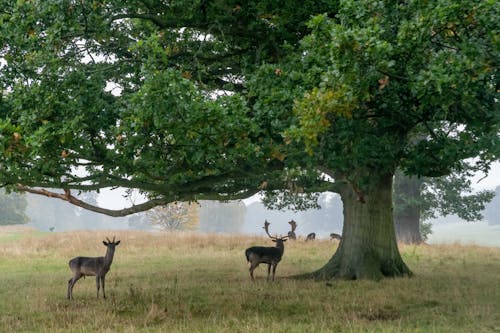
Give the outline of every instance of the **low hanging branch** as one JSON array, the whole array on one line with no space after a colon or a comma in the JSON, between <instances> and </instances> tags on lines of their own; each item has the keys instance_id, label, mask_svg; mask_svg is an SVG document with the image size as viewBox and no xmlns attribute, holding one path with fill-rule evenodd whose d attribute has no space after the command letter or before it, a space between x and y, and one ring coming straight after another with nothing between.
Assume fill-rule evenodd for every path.
<instances>
[{"instance_id":1,"label":"low hanging branch","mask_svg":"<svg viewBox=\"0 0 500 333\"><path fill-rule=\"evenodd\" d=\"M51 198L56 198L90 211L107 215L113 217L124 217L136 213L143 212L158 206L163 206L175 201L217 200L223 201L232 200L239 200L247 198L261 191L259 189L255 189L244 191L231 195L225 195L218 193L207 194L199 195L195 198L191 197L187 197L179 200L179 197L173 198L152 199L144 203L117 210L108 209L87 203L77 198L72 195L70 189L64 189L64 193L53 192L42 188L34 188L20 184L18 183L16 187L18 191L41 195Z\"/></svg>"},{"instance_id":2,"label":"low hanging branch","mask_svg":"<svg viewBox=\"0 0 500 333\"><path fill-rule=\"evenodd\" d=\"M171 201L163 199L153 199L141 204L131 206L127 208L116 210L108 209L89 204L80 200L72 195L69 189L64 189L64 193L58 193L49 191L45 189L37 189L18 184L17 186L17 190L53 198L57 198L63 200L72 204L90 211L103 214L114 217L121 217L136 213L146 211L154 207L168 204Z\"/></svg>"}]
</instances>

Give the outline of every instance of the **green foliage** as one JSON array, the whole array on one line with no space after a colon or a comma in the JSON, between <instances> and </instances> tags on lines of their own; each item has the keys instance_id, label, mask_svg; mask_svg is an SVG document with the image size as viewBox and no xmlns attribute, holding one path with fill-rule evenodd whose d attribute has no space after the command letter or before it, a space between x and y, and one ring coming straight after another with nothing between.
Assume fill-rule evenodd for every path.
<instances>
[{"instance_id":1,"label":"green foliage","mask_svg":"<svg viewBox=\"0 0 500 333\"><path fill-rule=\"evenodd\" d=\"M275 174L281 170L322 166L362 188L376 175L391 173L398 165L411 174L438 176L457 168L463 158L479 156L483 168L498 155L493 148L498 130L498 104L495 99L498 64L498 3L484 1L459 3L443 1L436 5L418 2L328 1L286 2L258 1L238 4L231 1L158 3L129 1L120 2L2 1L0 55L5 60L0 77L1 101L0 135L2 183L92 190L110 186L135 188L164 201L234 197L259 190L264 180L271 190L289 187L291 180ZM309 179L305 193L324 189ZM74 175L75 165L86 171L84 176ZM417 133L424 136L419 140L412 139Z\"/></svg>"},{"instance_id":2,"label":"green foliage","mask_svg":"<svg viewBox=\"0 0 500 333\"><path fill-rule=\"evenodd\" d=\"M483 218L482 213L486 204L492 200L495 195L494 191L483 190L473 193L471 186L471 180L466 178L463 174L451 174L447 176L428 180L424 182L422 193L422 219L424 220L437 217L437 215L445 216L455 214L460 218L467 221L477 221Z\"/></svg>"},{"instance_id":3,"label":"green foliage","mask_svg":"<svg viewBox=\"0 0 500 333\"><path fill-rule=\"evenodd\" d=\"M427 241L430 234L431 235L432 233L432 224L421 221L421 222L419 221L420 230L420 234L422 241Z\"/></svg>"},{"instance_id":4,"label":"green foliage","mask_svg":"<svg viewBox=\"0 0 500 333\"><path fill-rule=\"evenodd\" d=\"M471 186L471 180L466 166L461 173L453 173L447 176L435 178L423 177L419 178L406 176L397 171L394 192L394 216L396 227L401 223L412 224L415 228L397 228L399 238L418 240L420 239L417 235L409 235L419 230L422 240L426 240L431 231L432 225L424 222L430 219L453 214L466 221L478 221L483 219L483 211L495 194L491 191L485 190L474 192Z\"/></svg>"},{"instance_id":5,"label":"green foliage","mask_svg":"<svg viewBox=\"0 0 500 333\"><path fill-rule=\"evenodd\" d=\"M395 194L395 214L412 207L420 212L421 222L435 218L438 216L457 215L462 219L468 221L477 221L483 219L482 212L487 204L492 201L495 195L494 191L484 190L474 192L471 186L471 180L466 173L454 173L447 176L434 178L420 178L417 183L409 188L396 189ZM396 177L406 177L398 173Z\"/></svg>"},{"instance_id":6,"label":"green foliage","mask_svg":"<svg viewBox=\"0 0 500 333\"><path fill-rule=\"evenodd\" d=\"M306 63L313 64L320 62L324 64L321 80L294 106L304 131L299 136L318 154L323 154L324 164L353 178L353 170L358 173L361 186L371 175L364 168L380 173L392 172L397 165L410 174L421 176L441 176L460 169L460 161L471 156L481 156L480 165L496 159L499 118L497 95L499 29L496 17L500 10L498 3L481 1L442 1L438 4L414 1L404 3L369 1L343 1L339 14L334 20L320 15L309 23L314 32L304 40Z\"/></svg>"},{"instance_id":7,"label":"green foliage","mask_svg":"<svg viewBox=\"0 0 500 333\"><path fill-rule=\"evenodd\" d=\"M136 1L108 2L27 1L15 2L4 0L0 4L5 10L1 15L0 57L5 59L0 77L1 103L0 131L1 163L0 182L9 184L91 190L112 186L138 188L153 198L163 198L165 202L199 199L224 199L231 195L243 197L242 189L254 194L264 179L281 165L285 156L281 131L290 125L289 105L297 94L286 92L293 87L301 91L296 78L274 90L270 99L277 102L286 100L288 104L271 113L267 100L260 104L255 97L255 87L279 81L280 63L297 53L298 42L307 32L306 22L311 15L336 8L336 1L294 1L281 4L270 1L258 1L239 4L233 2L175 1L168 4ZM271 77L260 67L270 63ZM74 174L75 165L85 174Z\"/></svg>"},{"instance_id":8,"label":"green foliage","mask_svg":"<svg viewBox=\"0 0 500 333\"><path fill-rule=\"evenodd\" d=\"M29 219L26 214L27 201L25 195L21 194L13 193L7 193L2 189L0 189L0 225L9 225L22 224L27 223Z\"/></svg>"}]
</instances>

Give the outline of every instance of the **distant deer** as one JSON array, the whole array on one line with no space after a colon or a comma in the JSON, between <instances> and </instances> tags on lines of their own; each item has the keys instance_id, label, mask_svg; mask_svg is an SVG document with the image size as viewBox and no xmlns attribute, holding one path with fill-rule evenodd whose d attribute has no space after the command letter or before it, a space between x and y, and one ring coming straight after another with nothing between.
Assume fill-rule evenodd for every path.
<instances>
[{"instance_id":1,"label":"distant deer","mask_svg":"<svg viewBox=\"0 0 500 333\"><path fill-rule=\"evenodd\" d=\"M296 240L296 237L295 230L297 227L297 223L293 220L292 220L288 222L291 226L291 231L288 232L288 238L292 240Z\"/></svg>"},{"instance_id":2,"label":"distant deer","mask_svg":"<svg viewBox=\"0 0 500 333\"><path fill-rule=\"evenodd\" d=\"M312 241L315 240L316 236L317 235L313 232L311 233L309 233L306 238L305 241L310 241L308 240Z\"/></svg>"},{"instance_id":3,"label":"distant deer","mask_svg":"<svg viewBox=\"0 0 500 333\"><path fill-rule=\"evenodd\" d=\"M67 299L73 299L73 287L78 280L83 276L96 276L97 299L99 295L100 284L102 284L103 297L106 298L105 291L105 277L112 263L116 246L119 245L120 241L115 241L115 237L113 237L113 242L106 238L107 242L103 240L103 244L108 248L104 257L75 257L69 261L69 266L74 276L68 281Z\"/></svg>"},{"instance_id":4,"label":"distant deer","mask_svg":"<svg viewBox=\"0 0 500 333\"><path fill-rule=\"evenodd\" d=\"M269 281L270 274L272 265L272 281L274 281L276 268L282 257L284 252L284 242L287 240L288 236L282 237L274 237L269 234L268 228L270 224L266 219L263 229L264 228L267 234L272 241L276 243L276 247L268 247L256 246L246 249L245 253L247 260L250 264L249 270L252 281L255 281L254 277L253 272L256 267L261 263L268 264L268 269L267 280Z\"/></svg>"},{"instance_id":5,"label":"distant deer","mask_svg":"<svg viewBox=\"0 0 500 333\"><path fill-rule=\"evenodd\" d=\"M341 235L335 233L331 233L330 235L330 239L333 240L339 240L339 242L342 238Z\"/></svg>"}]
</instances>

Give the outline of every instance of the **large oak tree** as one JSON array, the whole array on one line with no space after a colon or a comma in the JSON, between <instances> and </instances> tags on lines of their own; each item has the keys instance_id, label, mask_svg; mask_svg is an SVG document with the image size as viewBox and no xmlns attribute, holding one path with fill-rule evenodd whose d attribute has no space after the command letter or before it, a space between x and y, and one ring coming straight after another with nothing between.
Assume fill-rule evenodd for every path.
<instances>
[{"instance_id":1,"label":"large oak tree","mask_svg":"<svg viewBox=\"0 0 500 333\"><path fill-rule=\"evenodd\" d=\"M281 205L291 202L302 205L295 194L330 190L340 193L344 206L344 233L339 248L330 261L311 276L319 278L375 278L404 275L410 272L398 252L392 216L392 182L396 167L416 176L441 176L461 168L463 159L477 157L476 167L484 169L498 156L498 3L493 1L443 1L431 4L419 1L245 1L1 1L0 21L0 56L5 59L0 77L0 150L0 185L57 197L87 208L117 217L174 201L243 198L262 190ZM146 203L115 212L81 202L72 195L73 190L97 190L111 185L139 189L150 198ZM64 194L49 193L43 188L63 188Z\"/></svg>"},{"instance_id":2,"label":"large oak tree","mask_svg":"<svg viewBox=\"0 0 500 333\"><path fill-rule=\"evenodd\" d=\"M347 179L350 185L341 190L344 207L344 240L328 264L314 274L319 276L368 277L398 275L409 271L401 259L395 243L390 201L393 178L396 168L417 176L441 176L462 168L464 159L478 156L476 168L498 157L499 112L498 107L498 66L499 55L498 24L494 17L499 11L499 3L485 1L424 3L418 1L360 2L345 1L336 20L318 16L312 23L313 33L306 40L306 58L313 62L327 65L321 76L321 83L296 103L295 108L302 126L297 134L308 142L311 150L335 179Z\"/></svg>"}]
</instances>

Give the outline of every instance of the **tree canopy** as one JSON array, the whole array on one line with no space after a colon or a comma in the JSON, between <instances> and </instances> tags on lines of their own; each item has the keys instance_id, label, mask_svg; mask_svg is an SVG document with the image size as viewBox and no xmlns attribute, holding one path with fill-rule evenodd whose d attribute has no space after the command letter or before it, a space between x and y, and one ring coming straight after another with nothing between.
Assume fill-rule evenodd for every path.
<instances>
[{"instance_id":1,"label":"tree canopy","mask_svg":"<svg viewBox=\"0 0 500 333\"><path fill-rule=\"evenodd\" d=\"M225 199L230 194L234 197L245 197L258 191L268 172L282 168L282 156L274 144L274 138L282 139L278 130L285 128L272 113L256 114L246 83L261 64L279 63L307 32L306 23L310 15L334 9L335 2L290 2L284 6L271 1L249 2L243 6L235 2L185 1L163 2L137 1L111 2L93 1L2 1L0 55L5 59L0 82L2 91L1 110L2 171L0 181L4 185L22 184L24 191L36 187L54 187L79 190L97 190L104 187L120 186L139 189L150 196L151 201L134 209L115 212L99 210L108 214L124 215L169 202L202 199ZM59 197L82 205L68 193ZM257 175L252 170L259 170L263 174Z\"/></svg>"},{"instance_id":2,"label":"tree canopy","mask_svg":"<svg viewBox=\"0 0 500 333\"><path fill-rule=\"evenodd\" d=\"M60 198L109 215L124 215L175 201L242 198L263 190L282 205L298 201L289 193L340 192L344 206L344 237L331 261L313 275L317 277L374 278L410 273L397 251L392 215L392 182L396 167L411 175L436 177L461 169L465 159L475 158L474 168L486 170L499 154L499 3L495 1L351 1L225 1L0 1L0 56L5 60L0 77L0 150L0 184ZM92 190L117 186L141 189L151 201L116 212L88 205L71 196L71 190ZM47 187L64 189L64 195L44 192Z\"/></svg>"},{"instance_id":3,"label":"tree canopy","mask_svg":"<svg viewBox=\"0 0 500 333\"><path fill-rule=\"evenodd\" d=\"M318 63L328 65L322 72L322 82L295 104L302 126L300 134L309 141L321 145L335 143L333 147L326 148L324 160L352 177L371 178L371 174L352 174L352 170L363 166L367 169L393 170L396 165L409 174L420 176L442 176L461 168L463 159L477 157L477 166L498 158L498 130L499 118L497 97L499 88L498 67L499 55L498 24L494 17L498 13L499 5L493 2L481 1L463 3L443 1L436 5L417 2L366 2L367 6L360 6L355 2L346 1L337 19L329 19L320 15L310 23L314 33L306 39L308 56Z\"/></svg>"}]
</instances>

